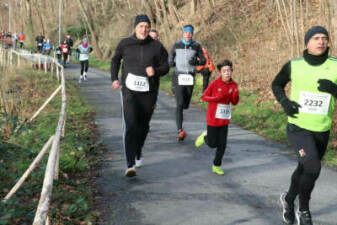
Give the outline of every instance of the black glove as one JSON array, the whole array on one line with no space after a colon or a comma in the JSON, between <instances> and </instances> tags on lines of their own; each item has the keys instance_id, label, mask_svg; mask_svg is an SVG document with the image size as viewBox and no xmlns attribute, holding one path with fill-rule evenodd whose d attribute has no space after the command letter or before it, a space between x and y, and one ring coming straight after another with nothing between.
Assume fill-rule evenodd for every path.
<instances>
[{"instance_id":1,"label":"black glove","mask_svg":"<svg viewBox=\"0 0 337 225\"><path fill-rule=\"evenodd\" d=\"M189 64L193 66L194 66L198 65L198 61L196 57L192 57L189 61Z\"/></svg>"},{"instance_id":2,"label":"black glove","mask_svg":"<svg viewBox=\"0 0 337 225\"><path fill-rule=\"evenodd\" d=\"M336 97L337 97L337 85L331 81L326 79L319 79L317 83L319 84L318 90L320 91L329 93Z\"/></svg>"},{"instance_id":3,"label":"black glove","mask_svg":"<svg viewBox=\"0 0 337 225\"><path fill-rule=\"evenodd\" d=\"M296 118L297 118L297 117L293 115L296 114L300 111L299 110L298 108L301 107L299 104L294 101L291 101L287 98L285 98L280 101L280 102L286 114L291 117Z\"/></svg>"}]
</instances>

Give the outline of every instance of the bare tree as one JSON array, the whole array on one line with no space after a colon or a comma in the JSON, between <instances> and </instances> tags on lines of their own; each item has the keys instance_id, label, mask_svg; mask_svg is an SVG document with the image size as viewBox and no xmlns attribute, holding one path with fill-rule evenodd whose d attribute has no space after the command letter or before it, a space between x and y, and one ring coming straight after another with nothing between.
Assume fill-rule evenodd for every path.
<instances>
[{"instance_id":1,"label":"bare tree","mask_svg":"<svg viewBox=\"0 0 337 225\"><path fill-rule=\"evenodd\" d=\"M91 17L87 15L87 11L85 9L83 5L82 0L77 0L77 2L80 8L82 14L87 24L91 34L92 44L95 50L96 54L99 59L103 59L103 54L99 46L98 41L98 36L95 29L93 22L91 19Z\"/></svg>"}]
</instances>

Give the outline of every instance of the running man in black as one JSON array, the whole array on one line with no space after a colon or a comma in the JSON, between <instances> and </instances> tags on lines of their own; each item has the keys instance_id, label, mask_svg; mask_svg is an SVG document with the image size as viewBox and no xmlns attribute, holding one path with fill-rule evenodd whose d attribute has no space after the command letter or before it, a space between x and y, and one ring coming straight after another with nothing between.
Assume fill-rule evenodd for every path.
<instances>
[{"instance_id":1,"label":"running man in black","mask_svg":"<svg viewBox=\"0 0 337 225\"><path fill-rule=\"evenodd\" d=\"M178 140L181 141L186 137L186 133L182 126L183 120L183 110L189 108L189 104L191 99L194 86L194 78L196 71L196 66L205 64L206 60L204 56L200 45L192 39L193 35L194 29L192 25L186 25L183 30L183 38L179 41L174 44L170 53L169 58L169 64L171 67L175 67L174 73L172 77L172 89L174 92L176 99L176 121L178 133Z\"/></svg>"},{"instance_id":2,"label":"running man in black","mask_svg":"<svg viewBox=\"0 0 337 225\"><path fill-rule=\"evenodd\" d=\"M305 36L305 44L307 48L303 53L303 57L292 60L285 64L272 83L272 89L276 98L283 108L288 117L287 133L288 139L292 146L296 150L298 157L298 164L291 178L291 183L288 191L281 194L280 199L283 210L283 219L286 224L293 224L296 216L298 225L313 225L309 208L309 203L315 183L320 174L321 168L321 161L325 153L328 143L329 135L332 124L332 118L336 106L337 88L337 59L329 56L329 47L328 49L329 36L328 32L324 27L316 26L308 30ZM291 94L290 99L286 96L284 88L289 81L291 81ZM294 200L299 195L299 207L295 214L295 209Z\"/></svg>"},{"instance_id":3,"label":"running man in black","mask_svg":"<svg viewBox=\"0 0 337 225\"><path fill-rule=\"evenodd\" d=\"M40 54L42 51L44 39L44 37L41 32L35 39L37 46L37 50Z\"/></svg>"},{"instance_id":4,"label":"running man in black","mask_svg":"<svg viewBox=\"0 0 337 225\"><path fill-rule=\"evenodd\" d=\"M128 178L136 175L135 167L142 167L142 150L149 128L150 121L157 98L160 80L160 76L167 74L169 70L168 61L168 53L161 43L151 38L149 34L151 27L151 22L147 15L136 15L134 26L135 26L135 33L130 37L122 39L118 45L111 63L111 71L112 89L117 90L122 85L121 91L122 103L123 131L123 145L126 156L127 164L127 169L125 174ZM118 79L118 74L121 64L121 60L123 60L121 83Z\"/></svg>"}]
</instances>

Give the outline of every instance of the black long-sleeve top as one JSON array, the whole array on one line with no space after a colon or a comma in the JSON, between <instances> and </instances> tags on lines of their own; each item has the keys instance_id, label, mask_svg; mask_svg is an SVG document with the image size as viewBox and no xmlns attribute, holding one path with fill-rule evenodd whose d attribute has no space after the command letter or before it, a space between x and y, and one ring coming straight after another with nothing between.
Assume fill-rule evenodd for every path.
<instances>
[{"instance_id":1,"label":"black long-sleeve top","mask_svg":"<svg viewBox=\"0 0 337 225\"><path fill-rule=\"evenodd\" d=\"M149 36L144 40L137 39L135 35L130 36L132 37L125 38L121 40L117 47L114 55L111 62L111 80L113 81L118 80L118 75L122 59L123 61L121 82L124 86L127 74L130 73L140 76L147 77L146 71L146 67L151 66L154 68L155 74L153 77L149 77L150 91L158 91L159 86L159 82L160 76L167 74L169 70L168 59L168 55L167 51L164 47L160 42L153 39Z\"/></svg>"},{"instance_id":2,"label":"black long-sleeve top","mask_svg":"<svg viewBox=\"0 0 337 225\"><path fill-rule=\"evenodd\" d=\"M282 68L281 70L274 79L272 83L272 89L275 96L279 103L280 102L287 98L284 88L286 85L291 79L291 61L288 61ZM322 64L327 60L328 56L329 49L327 49L326 52L319 56L312 55L307 52L307 50L306 49L303 53L304 60L311 65L316 66L318 66Z\"/></svg>"}]
</instances>

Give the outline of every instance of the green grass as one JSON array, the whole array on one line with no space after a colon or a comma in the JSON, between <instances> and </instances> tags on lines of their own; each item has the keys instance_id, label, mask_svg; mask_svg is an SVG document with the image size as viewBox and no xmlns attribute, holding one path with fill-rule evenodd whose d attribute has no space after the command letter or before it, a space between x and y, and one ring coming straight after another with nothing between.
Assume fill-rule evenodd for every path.
<instances>
[{"instance_id":1,"label":"green grass","mask_svg":"<svg viewBox=\"0 0 337 225\"><path fill-rule=\"evenodd\" d=\"M110 71L110 61L104 61L97 59L97 57L95 55L91 54L89 56L89 61L90 67L91 67L103 70L104 71ZM79 63L79 60L74 57L72 57L73 61L77 63Z\"/></svg>"},{"instance_id":2,"label":"green grass","mask_svg":"<svg viewBox=\"0 0 337 225\"><path fill-rule=\"evenodd\" d=\"M231 121L236 124L248 130L255 132L263 137L280 142L284 144L288 144L286 133L287 118L285 114L281 109L281 107L274 107L274 103L269 101L258 101L259 97L258 94L249 92L244 90L240 90L240 100L239 104L233 107ZM193 93L192 102L203 109L207 110L207 103L200 100L202 93L202 77L197 74L196 83ZM329 145L324 160L325 164L330 166L337 167L337 153L330 143ZM172 95L171 84L171 76L173 71L170 71L169 75L165 76L161 78L160 88ZM331 133L330 140L336 140L336 134Z\"/></svg>"},{"instance_id":3,"label":"green grass","mask_svg":"<svg viewBox=\"0 0 337 225\"><path fill-rule=\"evenodd\" d=\"M96 56L92 55L90 55L90 60L89 58L90 66L91 66L95 68L96 68L106 71L110 71L110 61L101 61L96 58Z\"/></svg>"},{"instance_id":4,"label":"green grass","mask_svg":"<svg viewBox=\"0 0 337 225\"><path fill-rule=\"evenodd\" d=\"M54 182L53 192L49 214L53 224L94 224L99 214L92 207L92 191L90 181L92 167L97 164L100 159L97 154L100 150L97 137L95 133L94 115L93 111L83 99L79 95L76 87L68 83L67 86L67 119L65 136L61 141L60 174L59 180ZM31 124L22 127L19 133L10 132L7 138L2 137L0 144L0 196L4 197L27 168L50 136L55 133L55 129L58 121L61 101L59 96L51 102L43 113ZM23 186L7 204L0 203L0 224L31 224L34 217L42 186L44 173L46 166L47 156L45 156L39 167L34 170ZM39 75L26 73L26 76L39 80L38 92L47 88L51 85L57 86L57 81L50 81L49 76L42 73ZM8 124L9 123L16 118L7 119Z\"/></svg>"}]
</instances>

